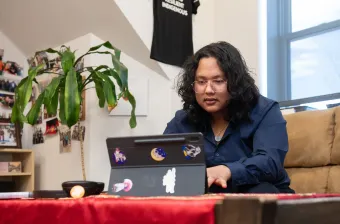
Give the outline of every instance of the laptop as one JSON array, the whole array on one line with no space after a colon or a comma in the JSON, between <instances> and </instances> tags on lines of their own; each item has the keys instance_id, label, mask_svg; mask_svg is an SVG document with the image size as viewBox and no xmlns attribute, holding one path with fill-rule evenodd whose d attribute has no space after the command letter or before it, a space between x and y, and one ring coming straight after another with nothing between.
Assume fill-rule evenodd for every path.
<instances>
[{"instance_id":1,"label":"laptop","mask_svg":"<svg viewBox=\"0 0 340 224\"><path fill-rule=\"evenodd\" d=\"M112 195L127 196L187 196L202 195L207 193L207 184L203 137L202 133L189 133L185 134L176 134L158 135L125 137L113 137L106 140L111 167L110 177L108 189L108 194Z\"/></svg>"}]
</instances>

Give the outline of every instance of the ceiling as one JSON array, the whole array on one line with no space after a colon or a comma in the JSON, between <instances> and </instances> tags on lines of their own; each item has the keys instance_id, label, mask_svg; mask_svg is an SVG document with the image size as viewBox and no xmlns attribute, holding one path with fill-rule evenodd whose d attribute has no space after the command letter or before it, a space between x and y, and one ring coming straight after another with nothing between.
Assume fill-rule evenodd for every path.
<instances>
[{"instance_id":1,"label":"ceiling","mask_svg":"<svg viewBox=\"0 0 340 224\"><path fill-rule=\"evenodd\" d=\"M98 1L88 0L27 0L0 0L1 9L0 14L0 28L23 53L27 56L33 55L35 51L47 48L53 46L59 46L71 40L89 33L92 33L102 39L110 41L113 45L122 50L123 52L162 76L167 77L158 63L149 57L150 51L140 38L119 8L116 4L114 0L102 0Z\"/></svg>"}]
</instances>

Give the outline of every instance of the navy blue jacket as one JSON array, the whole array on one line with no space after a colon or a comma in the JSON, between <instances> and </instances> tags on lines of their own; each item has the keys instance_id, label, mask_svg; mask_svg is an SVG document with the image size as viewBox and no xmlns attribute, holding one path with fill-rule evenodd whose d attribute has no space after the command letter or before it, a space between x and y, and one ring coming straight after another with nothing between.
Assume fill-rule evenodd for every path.
<instances>
[{"instance_id":1,"label":"navy blue jacket","mask_svg":"<svg viewBox=\"0 0 340 224\"><path fill-rule=\"evenodd\" d=\"M254 185L263 182L267 182L271 183L280 189L288 188L290 184L290 180L284 168L284 161L288 148L288 139L286 127L286 122L281 113L278 103L261 95L256 105L250 113L251 123L237 123L230 121L229 125L220 143L217 145L214 139L214 135L210 125L204 132L195 129L195 126L191 124L185 111L181 110L177 111L174 118L167 124L164 134L179 133L201 132L204 136L204 148L207 167L222 165L226 165L231 171L232 177L228 184L227 189L214 189L218 192L230 192L235 187L246 185ZM212 186L212 188L217 188L217 186Z\"/></svg>"}]
</instances>

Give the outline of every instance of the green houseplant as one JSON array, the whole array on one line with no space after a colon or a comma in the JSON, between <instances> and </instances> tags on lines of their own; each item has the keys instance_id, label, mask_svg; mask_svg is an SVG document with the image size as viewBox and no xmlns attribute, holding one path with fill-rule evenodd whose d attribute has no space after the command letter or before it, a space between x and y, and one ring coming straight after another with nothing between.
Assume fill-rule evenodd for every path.
<instances>
[{"instance_id":1,"label":"green houseplant","mask_svg":"<svg viewBox=\"0 0 340 224\"><path fill-rule=\"evenodd\" d=\"M115 108L120 98L128 100L132 107L129 123L131 128L135 128L137 124L135 114L136 102L128 87L128 69L120 60L121 51L113 46L109 41L104 43L90 48L87 52L76 59L75 52L63 45L59 51L50 48L43 51L36 52L35 56L40 52L46 52L52 54L56 54L60 57L62 73L57 73L57 75L41 93L25 116L24 111L32 95L32 90L33 82L37 83L36 76L47 73L55 73L43 68L44 65L30 67L28 71L28 76L21 80L15 91L15 101L12 110L11 122L20 124L27 123L32 125L36 124L42 106L45 105L48 115L56 114L59 106L59 118L62 124L66 125L70 128L79 122L81 101L82 100L81 93L86 90L89 83L94 83L98 100L99 107L103 109L106 103L109 111ZM105 65L85 67L78 71L76 65L85 57L93 54L106 54L111 56L112 62L112 66ZM80 135L83 179L86 180L84 160L82 132ZM106 50L100 50L103 46ZM119 94L116 86L116 84L119 88ZM85 80L82 79L85 75Z\"/></svg>"}]
</instances>

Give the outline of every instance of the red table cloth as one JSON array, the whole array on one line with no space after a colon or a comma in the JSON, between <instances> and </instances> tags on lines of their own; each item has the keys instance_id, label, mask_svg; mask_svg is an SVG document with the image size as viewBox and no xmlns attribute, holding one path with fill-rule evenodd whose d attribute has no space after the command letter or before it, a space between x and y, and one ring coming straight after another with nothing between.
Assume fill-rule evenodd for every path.
<instances>
[{"instance_id":1,"label":"red table cloth","mask_svg":"<svg viewBox=\"0 0 340 224\"><path fill-rule=\"evenodd\" d=\"M0 200L0 223L13 224L18 223L23 224L27 223L42 224L94 224L98 223L103 224L120 224L133 223L144 224L149 223L179 224L183 223L208 224L213 224L215 221L214 210L215 204L223 199L223 196L216 196L206 197L198 196L200 197L156 198L113 198L91 197L79 199L37 199L7 200Z\"/></svg>"},{"instance_id":2,"label":"red table cloth","mask_svg":"<svg viewBox=\"0 0 340 224\"><path fill-rule=\"evenodd\" d=\"M13 224L19 223L22 224L28 223L41 224L66 224L111 223L109 224L135 223L142 224L147 223L182 224L186 223L205 224L211 224L215 223L215 206L225 200L235 197L259 198L281 200L293 200L313 198L340 197L340 194L242 194L218 194L214 195L205 195L193 197L119 197L103 195L95 196L79 199L22 199L0 200L0 223Z\"/></svg>"}]
</instances>

